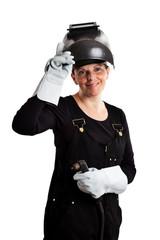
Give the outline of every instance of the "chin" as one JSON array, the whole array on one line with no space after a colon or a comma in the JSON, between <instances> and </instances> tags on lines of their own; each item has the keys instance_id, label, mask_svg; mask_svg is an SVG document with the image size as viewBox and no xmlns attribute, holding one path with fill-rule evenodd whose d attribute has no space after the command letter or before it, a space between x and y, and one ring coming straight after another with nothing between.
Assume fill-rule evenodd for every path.
<instances>
[{"instance_id":1,"label":"chin","mask_svg":"<svg viewBox=\"0 0 160 240\"><path fill-rule=\"evenodd\" d=\"M102 92L93 92L91 93L87 94L92 97L101 96Z\"/></svg>"},{"instance_id":2,"label":"chin","mask_svg":"<svg viewBox=\"0 0 160 240\"><path fill-rule=\"evenodd\" d=\"M102 90L103 89L99 90L90 91L90 95L97 96L102 94Z\"/></svg>"}]
</instances>

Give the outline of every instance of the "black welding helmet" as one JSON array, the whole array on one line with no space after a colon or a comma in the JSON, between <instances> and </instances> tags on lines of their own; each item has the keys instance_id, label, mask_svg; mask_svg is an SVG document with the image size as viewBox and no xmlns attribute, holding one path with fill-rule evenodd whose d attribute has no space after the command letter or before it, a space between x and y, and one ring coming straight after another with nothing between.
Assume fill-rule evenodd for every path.
<instances>
[{"instance_id":1,"label":"black welding helmet","mask_svg":"<svg viewBox=\"0 0 160 240\"><path fill-rule=\"evenodd\" d=\"M64 51L70 51L72 55L73 56L74 56L75 65L79 67L80 66L93 63L104 62L108 62L114 66L114 62L108 39L104 33L98 28L99 26L95 23L97 22L93 22L89 23L75 24L69 26L68 32L65 36L63 40L64 46Z\"/></svg>"}]
</instances>

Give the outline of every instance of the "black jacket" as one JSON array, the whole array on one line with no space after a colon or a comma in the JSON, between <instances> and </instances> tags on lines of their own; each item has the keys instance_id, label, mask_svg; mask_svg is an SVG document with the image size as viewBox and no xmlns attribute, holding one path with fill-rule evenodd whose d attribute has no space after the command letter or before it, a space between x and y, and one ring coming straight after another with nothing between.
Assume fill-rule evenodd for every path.
<instances>
[{"instance_id":1,"label":"black jacket","mask_svg":"<svg viewBox=\"0 0 160 240\"><path fill-rule=\"evenodd\" d=\"M109 114L107 121L97 121L87 116L78 106L72 96L65 97L60 99L58 106L45 103L34 96L27 101L16 114L13 121L13 130L20 134L29 135L34 135L45 131L49 129L53 130L55 137L56 155L55 166L48 196L45 214L44 227L44 240L50 240L54 238L56 240L62 239L79 240L98 240L100 223L99 218L99 213L95 201L91 196L80 191L73 179L75 172L71 171L71 166L78 160L85 159L89 167L95 167L99 169L112 166L119 165L128 178L128 184L133 181L136 171L134 163L133 154L128 127L125 115L121 109L105 103ZM105 222L104 239L109 240L118 240L119 228L122 220L121 211L118 202L118 195L114 194L104 194L102 201L105 212ZM122 134L119 134L121 128ZM83 127L83 131L79 130Z\"/></svg>"}]
</instances>

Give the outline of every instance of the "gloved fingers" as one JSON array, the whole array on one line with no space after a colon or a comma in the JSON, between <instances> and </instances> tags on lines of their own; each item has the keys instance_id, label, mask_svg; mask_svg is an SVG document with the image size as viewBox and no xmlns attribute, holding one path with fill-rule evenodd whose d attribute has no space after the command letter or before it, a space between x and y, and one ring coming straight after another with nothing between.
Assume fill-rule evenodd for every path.
<instances>
[{"instance_id":1,"label":"gloved fingers","mask_svg":"<svg viewBox=\"0 0 160 240\"><path fill-rule=\"evenodd\" d=\"M63 51L64 47L64 43L63 42L59 42L57 46L56 53L56 55L63 55L67 56L71 55L71 52L69 51Z\"/></svg>"},{"instance_id":2,"label":"gloved fingers","mask_svg":"<svg viewBox=\"0 0 160 240\"><path fill-rule=\"evenodd\" d=\"M63 52L64 44L63 42L59 42L57 45L56 51L56 55L58 55L62 53Z\"/></svg>"},{"instance_id":3,"label":"gloved fingers","mask_svg":"<svg viewBox=\"0 0 160 240\"><path fill-rule=\"evenodd\" d=\"M77 172L73 177L73 179L77 181L86 179L83 174L84 173Z\"/></svg>"},{"instance_id":4,"label":"gloved fingers","mask_svg":"<svg viewBox=\"0 0 160 240\"><path fill-rule=\"evenodd\" d=\"M69 64L74 64L74 61L72 60L73 58L73 56L69 55L70 56L61 55L57 55L59 56L55 56L53 60L51 61L51 65L53 68L54 64L58 67L58 66L66 64L71 65Z\"/></svg>"},{"instance_id":5,"label":"gloved fingers","mask_svg":"<svg viewBox=\"0 0 160 240\"><path fill-rule=\"evenodd\" d=\"M88 171L91 171L92 172L97 170L98 169L93 167L88 169L90 170Z\"/></svg>"},{"instance_id":6,"label":"gloved fingers","mask_svg":"<svg viewBox=\"0 0 160 240\"><path fill-rule=\"evenodd\" d=\"M69 51L64 51L62 54L62 55L67 56L71 56L71 52Z\"/></svg>"},{"instance_id":7,"label":"gloved fingers","mask_svg":"<svg viewBox=\"0 0 160 240\"><path fill-rule=\"evenodd\" d=\"M90 184L90 182L85 183L82 181L78 181L77 184L78 188L83 192L89 194L94 198L96 199L103 195L104 193L104 191L96 190L94 186L92 185L94 184Z\"/></svg>"},{"instance_id":8,"label":"gloved fingers","mask_svg":"<svg viewBox=\"0 0 160 240\"><path fill-rule=\"evenodd\" d=\"M67 56L65 63L64 64L72 65L76 62L72 59L75 58L73 56L69 56L68 58Z\"/></svg>"},{"instance_id":9,"label":"gloved fingers","mask_svg":"<svg viewBox=\"0 0 160 240\"><path fill-rule=\"evenodd\" d=\"M78 187L82 190L83 189L84 191L84 189L88 192L90 192L91 187L91 183L87 181L78 181L77 183Z\"/></svg>"},{"instance_id":10,"label":"gloved fingers","mask_svg":"<svg viewBox=\"0 0 160 240\"><path fill-rule=\"evenodd\" d=\"M57 64L61 65L65 63L66 63L67 57L66 57L62 55L56 55L53 59L51 63L52 65L53 61L57 66Z\"/></svg>"},{"instance_id":11,"label":"gloved fingers","mask_svg":"<svg viewBox=\"0 0 160 240\"><path fill-rule=\"evenodd\" d=\"M89 191L85 188L78 182L77 181L77 185L80 190L85 193L89 193Z\"/></svg>"},{"instance_id":12,"label":"gloved fingers","mask_svg":"<svg viewBox=\"0 0 160 240\"><path fill-rule=\"evenodd\" d=\"M66 60L67 65L68 64L73 64L71 65L75 64L75 61L73 60L74 58L74 56L72 56L70 51L67 51L63 52L62 56L64 56Z\"/></svg>"},{"instance_id":13,"label":"gloved fingers","mask_svg":"<svg viewBox=\"0 0 160 240\"><path fill-rule=\"evenodd\" d=\"M73 177L73 179L79 181L80 180L84 180L88 179L87 173L89 172L84 173L80 172L77 172Z\"/></svg>"},{"instance_id":14,"label":"gloved fingers","mask_svg":"<svg viewBox=\"0 0 160 240\"><path fill-rule=\"evenodd\" d=\"M89 171L84 173L80 172L82 171L76 173L73 178L75 179L73 180L81 180L92 179L98 170L99 169L93 168L89 168Z\"/></svg>"}]
</instances>

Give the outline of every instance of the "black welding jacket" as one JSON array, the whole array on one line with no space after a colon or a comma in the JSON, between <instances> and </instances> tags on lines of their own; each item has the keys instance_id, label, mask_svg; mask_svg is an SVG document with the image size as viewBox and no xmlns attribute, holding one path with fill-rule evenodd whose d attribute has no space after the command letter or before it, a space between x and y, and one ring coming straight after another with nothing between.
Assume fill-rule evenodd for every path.
<instances>
[{"instance_id":1,"label":"black welding jacket","mask_svg":"<svg viewBox=\"0 0 160 240\"><path fill-rule=\"evenodd\" d=\"M133 181L136 171L133 157L133 153L127 124L125 116L122 110L106 103L105 104L108 111L108 117L106 121L97 121L89 117L80 109L72 96L65 97L60 99L58 106L48 104L40 100L35 95L23 105L14 118L12 126L14 130L18 133L26 135L34 135L45 131L49 129L53 130L55 137L56 155L55 162L55 166L51 182L45 211L44 226L44 240L59 240L63 239L76 240L99 240L100 220L100 214L95 200L88 194L81 192L78 188L76 183L73 179L74 172L71 170L71 166L79 160L85 160L89 167L94 167L98 169L119 165L128 178L128 184ZM104 240L117 240L122 219L121 210L119 206L118 195L110 193L102 195L102 202L105 214Z\"/></svg>"}]
</instances>

